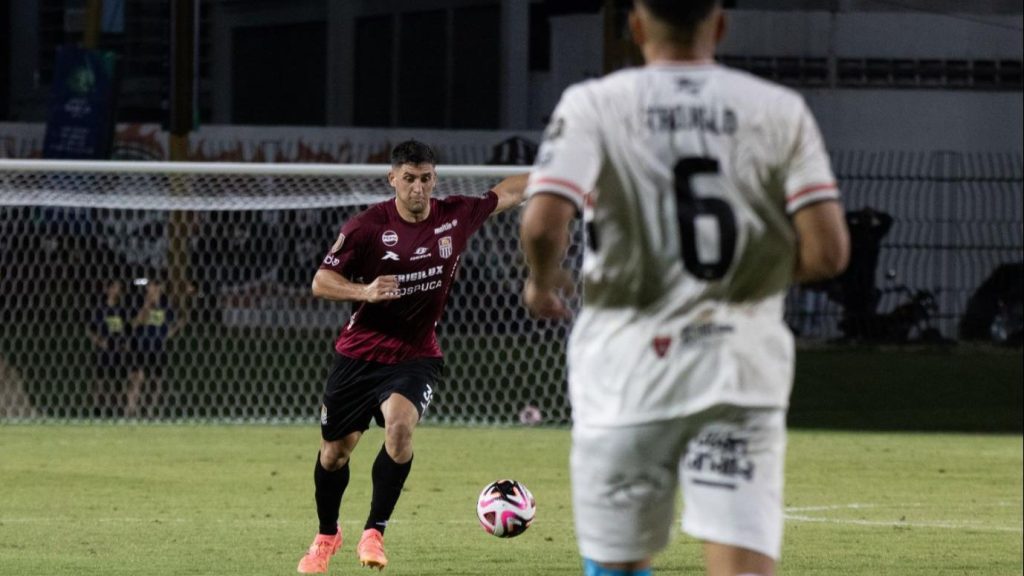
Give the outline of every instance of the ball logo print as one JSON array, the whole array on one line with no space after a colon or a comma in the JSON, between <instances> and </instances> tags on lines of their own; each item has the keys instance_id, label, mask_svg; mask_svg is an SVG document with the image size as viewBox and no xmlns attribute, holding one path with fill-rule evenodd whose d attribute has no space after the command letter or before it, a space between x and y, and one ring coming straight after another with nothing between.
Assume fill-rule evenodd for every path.
<instances>
[{"instance_id":1,"label":"ball logo print","mask_svg":"<svg viewBox=\"0 0 1024 576\"><path fill-rule=\"evenodd\" d=\"M501 538L510 538L522 534L531 524L536 514L536 502L531 492L521 482L505 479L493 482L487 485L480 494L477 504L477 515L480 523L485 532Z\"/></svg>"}]
</instances>

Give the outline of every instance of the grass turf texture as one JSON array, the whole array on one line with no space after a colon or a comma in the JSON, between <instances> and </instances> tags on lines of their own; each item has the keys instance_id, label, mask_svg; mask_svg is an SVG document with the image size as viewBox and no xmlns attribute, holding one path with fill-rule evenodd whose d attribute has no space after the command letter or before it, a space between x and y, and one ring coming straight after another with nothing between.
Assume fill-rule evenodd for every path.
<instances>
[{"instance_id":1,"label":"grass turf texture","mask_svg":"<svg viewBox=\"0 0 1024 576\"><path fill-rule=\"evenodd\" d=\"M242 575L291 574L316 528L311 479L318 429L304 426L229 426L21 425L0 427L0 575ZM797 431L791 433L787 477L787 525L782 573L816 575L1022 575L1022 438L1017 436ZM415 467L386 536L391 562L386 572L393 575L571 575L580 573L573 534L566 465L570 434L562 429L424 427L417 433ZM518 539L501 540L482 533L474 518L475 497L487 481L510 476L525 482L538 499L538 517L532 528ZM382 436L375 428L364 439L353 461L353 477L341 511L346 543L332 563L330 574L369 573L359 567L353 553L369 504L369 470ZM655 562L658 574L700 574L700 545L677 531L670 548Z\"/></svg>"}]
</instances>

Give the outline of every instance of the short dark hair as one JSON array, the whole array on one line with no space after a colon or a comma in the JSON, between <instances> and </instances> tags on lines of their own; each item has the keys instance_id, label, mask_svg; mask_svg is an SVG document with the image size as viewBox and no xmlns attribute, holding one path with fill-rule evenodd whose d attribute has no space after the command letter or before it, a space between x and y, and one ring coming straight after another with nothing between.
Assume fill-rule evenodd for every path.
<instances>
[{"instance_id":1,"label":"short dark hair","mask_svg":"<svg viewBox=\"0 0 1024 576\"><path fill-rule=\"evenodd\" d=\"M428 163L432 165L436 165L436 155L433 149L428 145L413 139L402 142L398 144L392 149L391 156L391 162L392 166L399 166L405 164L415 164Z\"/></svg>"},{"instance_id":2,"label":"short dark hair","mask_svg":"<svg viewBox=\"0 0 1024 576\"><path fill-rule=\"evenodd\" d=\"M635 0L643 5L658 19L686 34L692 33L696 26L708 17L714 7L720 4L722 0Z\"/></svg>"}]
</instances>

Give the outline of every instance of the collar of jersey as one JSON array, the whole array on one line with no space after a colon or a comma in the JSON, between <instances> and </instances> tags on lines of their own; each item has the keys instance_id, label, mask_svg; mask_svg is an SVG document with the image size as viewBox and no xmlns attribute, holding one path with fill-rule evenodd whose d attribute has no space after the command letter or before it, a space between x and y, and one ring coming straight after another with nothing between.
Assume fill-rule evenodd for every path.
<instances>
[{"instance_id":1,"label":"collar of jersey","mask_svg":"<svg viewBox=\"0 0 1024 576\"><path fill-rule=\"evenodd\" d=\"M714 60L686 61L659 60L647 64L646 67L661 68L676 68L699 69L712 68L718 65Z\"/></svg>"}]
</instances>

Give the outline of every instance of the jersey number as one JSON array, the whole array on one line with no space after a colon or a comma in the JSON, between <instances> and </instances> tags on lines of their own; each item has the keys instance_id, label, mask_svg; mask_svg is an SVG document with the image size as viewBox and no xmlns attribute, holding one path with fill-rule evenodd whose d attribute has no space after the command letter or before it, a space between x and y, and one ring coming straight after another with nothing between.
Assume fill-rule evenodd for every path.
<instances>
[{"instance_id":1,"label":"jersey number","mask_svg":"<svg viewBox=\"0 0 1024 576\"><path fill-rule=\"evenodd\" d=\"M695 176L703 174L716 176L720 174L718 160L704 157L687 157L678 161L674 168L674 182L682 257L685 268L693 275L703 280L716 280L724 277L733 261L737 233L736 220L729 203L720 198L695 196L693 187ZM717 258L712 261L701 260L698 243L702 237L708 242L708 235L698 236L698 218L705 222L709 217L717 221L717 238L713 239L717 246L704 246L709 249L717 248ZM586 226L586 236L590 249L596 253L599 247L597 231L593 221L587 221Z\"/></svg>"},{"instance_id":2,"label":"jersey number","mask_svg":"<svg viewBox=\"0 0 1024 576\"><path fill-rule=\"evenodd\" d=\"M683 263L687 271L705 281L720 279L726 274L733 260L736 243L737 229L735 216L728 202L721 198L713 197L699 197L694 192L694 178L702 174L716 176L720 174L718 160L705 157L687 157L678 161L674 168L677 214ZM699 234L698 223L713 219L717 224L717 239L709 234ZM705 249L712 251L717 247L717 257L713 260L703 260L698 249L701 241L705 242ZM706 245L713 242L718 246Z\"/></svg>"}]
</instances>

